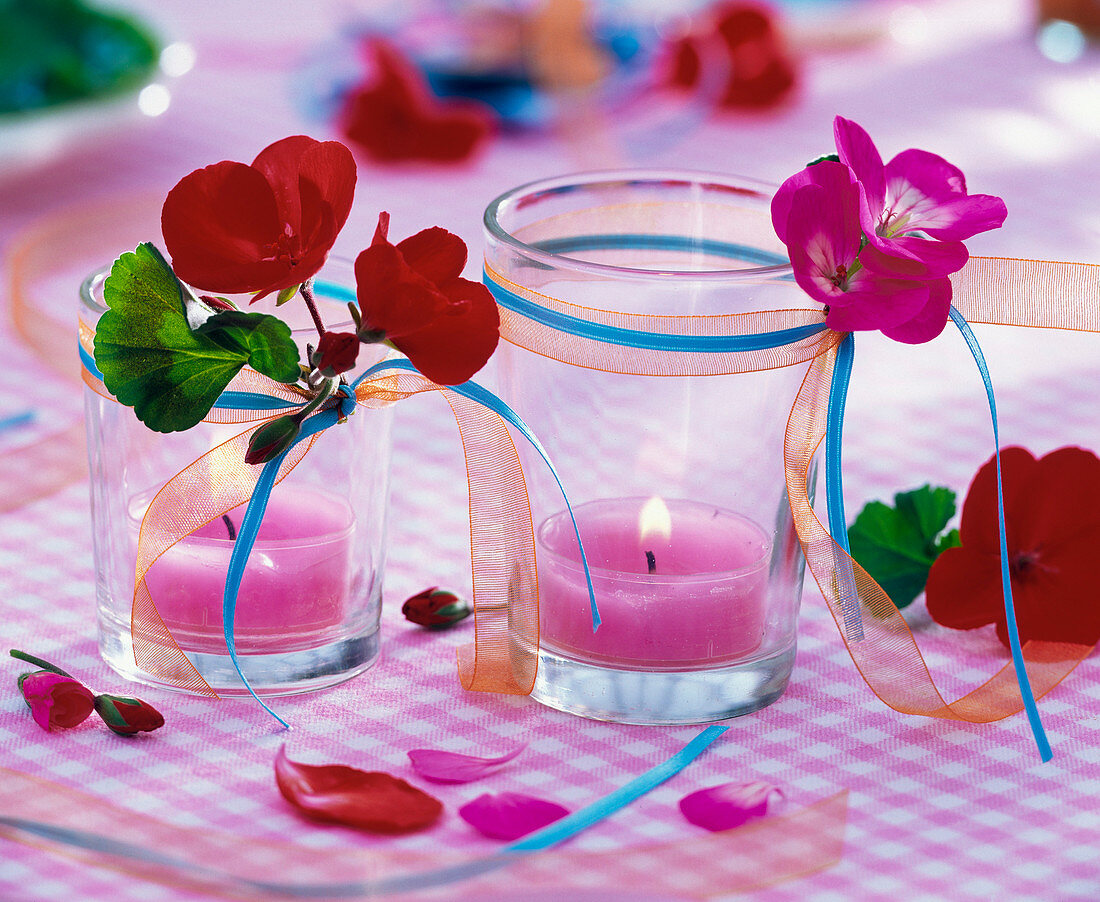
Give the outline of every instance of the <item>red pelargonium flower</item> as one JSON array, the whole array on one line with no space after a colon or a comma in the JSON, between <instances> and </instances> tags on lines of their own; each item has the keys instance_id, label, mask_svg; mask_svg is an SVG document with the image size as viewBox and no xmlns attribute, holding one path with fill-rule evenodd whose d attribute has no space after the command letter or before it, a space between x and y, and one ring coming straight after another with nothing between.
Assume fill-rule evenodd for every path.
<instances>
[{"instance_id":1,"label":"red pelargonium flower","mask_svg":"<svg viewBox=\"0 0 1100 902\"><path fill-rule=\"evenodd\" d=\"M445 102L433 96L416 70L389 44L376 40L366 46L374 62L375 76L348 96L342 120L343 134L358 148L376 162L389 163L411 160L444 163L464 160L473 153L493 129L493 118L489 107L473 100L449 100Z\"/></svg>"},{"instance_id":2,"label":"red pelargonium flower","mask_svg":"<svg viewBox=\"0 0 1100 902\"><path fill-rule=\"evenodd\" d=\"M354 266L361 320L358 332L361 340L387 340L404 353L422 374L440 385L454 385L468 380L487 362L499 340L499 316L493 296L483 284L460 278L467 259L467 248L461 238L441 228L428 228L394 245L388 241L389 214L381 213L372 245L359 254Z\"/></svg>"},{"instance_id":3,"label":"red pelargonium flower","mask_svg":"<svg viewBox=\"0 0 1100 902\"><path fill-rule=\"evenodd\" d=\"M301 284L318 272L351 210L356 179L355 162L348 148L336 141L319 142L306 136L292 136L271 144L259 154L251 165L227 160L189 173L169 192L162 210L162 233L176 273L182 280L202 290L229 293L257 292L259 297Z\"/></svg>"},{"instance_id":4,"label":"red pelargonium flower","mask_svg":"<svg viewBox=\"0 0 1100 902\"><path fill-rule=\"evenodd\" d=\"M1100 641L1100 608L1095 599L1095 549L1100 538L1100 460L1093 453L1076 447L1064 447L1038 459L1023 448L1013 447L1001 451L1006 532L1014 607L1021 642L1036 640L1090 645ZM1002 593L995 462L992 458L977 472L962 509L960 532L961 546L945 550L932 565L926 588L927 607L934 620L954 629L971 629L994 623L999 639L1008 646L1007 624Z\"/></svg>"},{"instance_id":5,"label":"red pelargonium flower","mask_svg":"<svg viewBox=\"0 0 1100 902\"><path fill-rule=\"evenodd\" d=\"M19 687L36 723L43 729L48 731L56 727L69 728L81 723L93 712L94 698L92 692L80 682L69 676L51 671L41 670L21 675L18 681Z\"/></svg>"},{"instance_id":6,"label":"red pelargonium flower","mask_svg":"<svg viewBox=\"0 0 1100 902\"><path fill-rule=\"evenodd\" d=\"M670 81L677 87L694 88L707 79L706 71L720 65L727 71L717 101L720 107L730 109L764 109L779 104L789 95L797 80L795 66L786 49L774 17L766 7L750 3L733 2L721 5L712 11L705 26L681 39L674 47Z\"/></svg>"}]
</instances>

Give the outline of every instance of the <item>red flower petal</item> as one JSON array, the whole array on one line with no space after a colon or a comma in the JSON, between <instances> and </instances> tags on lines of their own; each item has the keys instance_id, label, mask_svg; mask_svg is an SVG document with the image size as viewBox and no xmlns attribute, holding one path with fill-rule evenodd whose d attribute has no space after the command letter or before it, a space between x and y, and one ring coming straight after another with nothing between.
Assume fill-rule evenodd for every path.
<instances>
[{"instance_id":1,"label":"red flower petal","mask_svg":"<svg viewBox=\"0 0 1100 902\"><path fill-rule=\"evenodd\" d=\"M357 336L353 333L327 331L319 339L317 348L314 353L313 364L323 375L331 377L350 370L354 367L360 345Z\"/></svg>"},{"instance_id":2,"label":"red flower petal","mask_svg":"<svg viewBox=\"0 0 1100 902\"><path fill-rule=\"evenodd\" d=\"M483 794L459 809L459 815L478 831L489 838L510 841L518 839L559 819L569 813L567 809L555 803L518 793L504 792L497 794Z\"/></svg>"},{"instance_id":3,"label":"red flower petal","mask_svg":"<svg viewBox=\"0 0 1100 902\"><path fill-rule=\"evenodd\" d=\"M391 340L429 326L446 305L446 298L409 268L397 248L387 243L375 243L360 253L354 264L358 301L361 309L363 329L383 332Z\"/></svg>"},{"instance_id":4,"label":"red flower petal","mask_svg":"<svg viewBox=\"0 0 1100 902\"><path fill-rule=\"evenodd\" d=\"M193 172L183 178L168 194L162 209L162 232L177 275L185 282L207 290L234 293L252 290L251 285L275 277L283 268L275 261L262 262L266 245L282 230L274 197L262 174L243 164L226 161Z\"/></svg>"},{"instance_id":5,"label":"red flower petal","mask_svg":"<svg viewBox=\"0 0 1100 902\"><path fill-rule=\"evenodd\" d=\"M998 611L1003 611L1003 599L1000 578L1000 553L975 551L958 547L945 550L936 560L930 571L925 590L927 610L936 622L954 629L974 629L994 622Z\"/></svg>"},{"instance_id":6,"label":"red flower petal","mask_svg":"<svg viewBox=\"0 0 1100 902\"><path fill-rule=\"evenodd\" d=\"M437 283L426 276L461 271L467 255L463 240L441 228L425 230L395 246L387 240L389 217L381 213L372 245L360 253L354 265L362 324L360 334L366 341L370 332L380 333L408 357L421 373L438 384L453 385L466 381L483 366L495 349L499 336L499 316L494 298L484 285L457 277ZM405 258L405 248L412 254L412 262Z\"/></svg>"},{"instance_id":7,"label":"red flower petal","mask_svg":"<svg viewBox=\"0 0 1100 902\"><path fill-rule=\"evenodd\" d=\"M430 282L437 284L448 282L461 276L467 260L467 246L461 238L442 228L434 227L422 231L398 243L397 248L410 268Z\"/></svg>"},{"instance_id":8,"label":"red flower petal","mask_svg":"<svg viewBox=\"0 0 1100 902\"><path fill-rule=\"evenodd\" d=\"M682 798L679 804L682 813L689 822L714 832L735 828L752 819L764 816L767 812L768 802L772 794L784 795L776 785L758 781L746 783L730 782L694 792Z\"/></svg>"},{"instance_id":9,"label":"red flower petal","mask_svg":"<svg viewBox=\"0 0 1100 902\"><path fill-rule=\"evenodd\" d=\"M483 284L463 279L457 279L441 287L449 302L445 311L424 328L394 339L394 343L412 362L423 375L441 385L455 385L470 379L489 359L496 347L499 337L499 315L494 298Z\"/></svg>"},{"instance_id":10,"label":"red flower petal","mask_svg":"<svg viewBox=\"0 0 1100 902\"><path fill-rule=\"evenodd\" d=\"M431 781L441 783L465 783L480 779L496 771L515 758L526 748L526 744L522 744L513 750L498 757L478 757L440 750L426 749L414 749L407 752L415 772L422 777Z\"/></svg>"},{"instance_id":11,"label":"red flower petal","mask_svg":"<svg viewBox=\"0 0 1100 902\"><path fill-rule=\"evenodd\" d=\"M312 766L293 762L287 756L283 745L275 759L276 782L282 795L304 816L313 820L340 824L378 833L396 834L421 830L436 822L444 807L438 800L400 779L382 772L366 772L343 765Z\"/></svg>"}]
</instances>

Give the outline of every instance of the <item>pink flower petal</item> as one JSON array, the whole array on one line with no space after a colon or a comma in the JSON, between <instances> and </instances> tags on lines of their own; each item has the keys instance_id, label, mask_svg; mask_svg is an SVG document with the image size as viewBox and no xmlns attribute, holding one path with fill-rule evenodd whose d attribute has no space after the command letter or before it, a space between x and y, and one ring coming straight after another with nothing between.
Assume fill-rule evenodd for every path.
<instances>
[{"instance_id":1,"label":"pink flower petal","mask_svg":"<svg viewBox=\"0 0 1100 902\"><path fill-rule=\"evenodd\" d=\"M851 168L857 180L863 184L866 194L866 200L872 217L877 217L883 208L886 194L886 176L882 158L869 135L863 128L853 121L837 116L834 121L834 137L838 154L842 163Z\"/></svg>"},{"instance_id":2,"label":"pink flower petal","mask_svg":"<svg viewBox=\"0 0 1100 902\"><path fill-rule=\"evenodd\" d=\"M518 793L504 792L496 795L485 793L459 809L459 815L481 833L490 838L510 841L518 839L559 819L569 813L567 809L555 803Z\"/></svg>"},{"instance_id":3,"label":"pink flower petal","mask_svg":"<svg viewBox=\"0 0 1100 902\"><path fill-rule=\"evenodd\" d=\"M438 800L400 779L381 772L366 772L343 765L312 766L293 762L286 756L285 746L280 749L275 762L276 782L281 793L302 815L313 820L350 826L378 833L407 833L423 829L435 823L444 808Z\"/></svg>"},{"instance_id":4,"label":"pink flower petal","mask_svg":"<svg viewBox=\"0 0 1100 902\"><path fill-rule=\"evenodd\" d=\"M912 344L924 343L937 337L943 330L949 317L949 311L952 294L950 281L946 278L929 282L929 299L919 313L897 326L882 328L883 334L896 341Z\"/></svg>"},{"instance_id":5,"label":"pink flower petal","mask_svg":"<svg viewBox=\"0 0 1100 902\"><path fill-rule=\"evenodd\" d=\"M981 232L1000 227L1008 214L1003 199L989 195L967 195L965 176L958 168L938 155L918 149L910 149L897 154L886 166L889 212L896 216L907 216L906 231L920 230L935 238L947 240L963 240Z\"/></svg>"},{"instance_id":6,"label":"pink flower petal","mask_svg":"<svg viewBox=\"0 0 1100 902\"><path fill-rule=\"evenodd\" d=\"M478 757L440 750L424 749L412 749L408 753L412 766L419 776L436 783L465 783L480 779L494 772L515 758L526 748L526 744L522 744L507 753L498 757Z\"/></svg>"},{"instance_id":7,"label":"pink flower petal","mask_svg":"<svg viewBox=\"0 0 1100 902\"><path fill-rule=\"evenodd\" d=\"M684 797L679 803L681 811L689 822L713 832L735 828L752 819L764 816L767 812L769 798L774 793L782 797L783 793L777 786L765 782L758 781L747 783L730 782L694 792Z\"/></svg>"}]
</instances>

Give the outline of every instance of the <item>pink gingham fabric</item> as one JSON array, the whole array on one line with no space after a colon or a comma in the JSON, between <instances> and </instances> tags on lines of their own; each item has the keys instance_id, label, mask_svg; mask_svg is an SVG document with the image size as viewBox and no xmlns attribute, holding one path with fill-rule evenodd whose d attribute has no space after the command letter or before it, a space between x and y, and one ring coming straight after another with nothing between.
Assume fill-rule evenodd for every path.
<instances>
[{"instance_id":1,"label":"pink gingham fabric","mask_svg":"<svg viewBox=\"0 0 1100 902\"><path fill-rule=\"evenodd\" d=\"M698 729L619 726L587 721L543 708L529 699L464 693L456 680L453 647L469 640L470 624L448 633L424 633L401 620L400 601L431 584L469 590L465 473L453 418L440 398L415 398L398 407L382 661L367 674L333 690L275 703L295 729L287 735L253 703L133 689L165 712L165 729L130 742L92 724L49 736L35 726L15 689L17 661L0 668L0 765L82 791L178 826L328 850L351 847L488 854L499 845L477 835L454 812L482 791L526 792L576 810L630 780L687 743ZM769 709L730 722L728 733L682 774L570 843L578 851L624 850L624 866L635 866L629 850L706 835L682 819L676 802L691 791L721 782L763 780L782 786L791 813L848 790L848 816L842 858L834 867L754 893L766 901L1093 899L1100 897L1100 665L1093 655L1039 705L1056 757L1042 766L1022 716L985 727L902 716L886 708L865 688L814 586L805 592L795 669L788 692ZM1048 62L1034 48L1028 3L968 2L827 7L833 28L850 14L883 38L840 54L814 43L830 29L799 22L799 45L810 52L800 101L781 117L713 120L638 164L736 172L777 182L829 147L832 116L839 112L866 126L887 156L912 145L936 150L966 171L971 190L1003 195L1011 212L1006 227L970 243L977 254L1100 262L1100 203L1094 175L1100 144L1100 60L1095 49L1073 66ZM0 176L0 240L9 252L33 221L66 208L143 192L161 196L187 171L220 159L250 160L267 142L302 130L326 138L325 128L303 121L292 103L295 55L333 32L347 8L334 0L279 17L243 0L134 3L195 45L198 67L173 85L173 104L161 118L73 150L38 169ZM931 345L908 349L875 336L859 336L844 448L848 518L865 502L929 482L962 491L993 450L981 382L959 335L949 331ZM86 484L78 484L0 517L0 620L4 643L55 660L102 691L129 690L97 657L94 632L95 593ZM430 788L448 807L442 823L428 833L393 840L303 824L275 791L271 761L283 742L295 760L386 770L416 782L405 752L420 746L489 755L529 742L521 758L482 783ZM1039 454L1068 443L1100 451L1100 337L977 326L997 388L1003 444L1023 444ZM438 223L460 234L471 247L470 277L476 276L481 210L495 195L521 182L578 168L568 148L549 137L496 141L482 158L455 170L361 167L355 212L340 241L346 255L367 244L379 209L389 209L398 237ZM202 896L114 874L0 838L0 898L14 902L191 900ZM0 436L0 454L80 420L80 391L44 367L3 322L0 417L34 408L36 423ZM945 694L974 687L1008 659L989 630L959 635L932 624L917 601L909 620ZM491 898L559 899L551 884L535 877ZM58 311L75 311L77 277L59 259ZM606 887L573 898L616 898Z\"/></svg>"}]
</instances>

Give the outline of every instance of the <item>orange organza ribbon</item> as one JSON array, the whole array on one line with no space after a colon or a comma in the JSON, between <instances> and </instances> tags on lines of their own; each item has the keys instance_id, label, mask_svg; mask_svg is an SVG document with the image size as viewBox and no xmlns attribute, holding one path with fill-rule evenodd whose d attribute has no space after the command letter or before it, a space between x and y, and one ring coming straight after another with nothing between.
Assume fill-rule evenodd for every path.
<instances>
[{"instance_id":1,"label":"orange organza ribbon","mask_svg":"<svg viewBox=\"0 0 1100 902\"><path fill-rule=\"evenodd\" d=\"M837 544L811 508L808 483L811 461L825 434L830 380L841 335L828 329L809 339L766 350L709 354L630 348L569 335L502 308L502 338L531 352L582 367L616 373L650 375L726 375L810 363L789 418L784 445L786 480L795 526L807 560L855 664L872 691L889 706L901 712L973 722L992 722L1021 711L1023 703L1011 663L959 700L947 701L940 692L903 616L882 588ZM972 258L964 269L952 277L953 304L969 322L1100 332L1100 265L993 258ZM652 316L596 310L534 292L507 280L487 266L486 277L525 299L557 313L610 327L678 335L751 335L822 322L819 310L788 310L701 317ZM1095 646L1033 641L1024 646L1023 655L1034 695L1040 698L1066 677ZM861 635L848 636L843 625L854 604L864 612Z\"/></svg>"},{"instance_id":2,"label":"orange organza ribbon","mask_svg":"<svg viewBox=\"0 0 1100 902\"><path fill-rule=\"evenodd\" d=\"M511 436L501 417L470 399L448 391L415 372L396 368L381 371L355 388L355 401L362 409L381 408L425 391L443 391L458 423L466 457L469 479L475 634L475 643L459 650L459 678L466 689L521 694L529 694L536 674L533 654L511 654L517 639L530 648L538 645L537 596L533 589L534 559L533 530L525 481ZM145 580L150 567L169 549L192 532L250 499L261 469L244 463L248 440L257 423L288 413L302 399L299 392L247 369L230 385L231 390L258 393L287 401L287 408L272 410L212 409L204 421L214 423L250 423L249 429L208 451L167 481L148 506L139 534L131 624L135 662L141 669L169 683L203 695L217 696L180 648L158 612ZM323 436L317 436L293 449L280 469L278 480L282 480ZM83 379L92 391L114 400L98 376L84 368ZM92 354L94 330L82 321L79 338L87 354Z\"/></svg>"},{"instance_id":3,"label":"orange organza ribbon","mask_svg":"<svg viewBox=\"0 0 1100 902\"><path fill-rule=\"evenodd\" d=\"M788 814L769 816L735 829L689 839L600 852L583 851L567 846L531 854L501 853L473 858L454 852L419 852L378 847L322 850L290 843L276 843L182 827L123 808L86 793L0 767L0 837L165 886L233 899L389 897L388 890L401 895L451 884L450 895L471 899L525 891L657 892L702 899L763 888L808 875L836 864L842 855L849 797L846 790Z\"/></svg>"}]
</instances>

